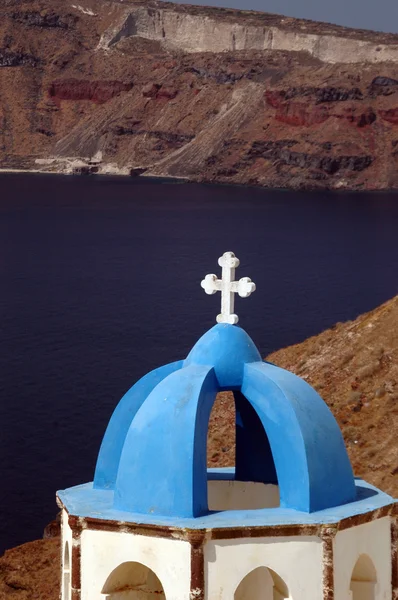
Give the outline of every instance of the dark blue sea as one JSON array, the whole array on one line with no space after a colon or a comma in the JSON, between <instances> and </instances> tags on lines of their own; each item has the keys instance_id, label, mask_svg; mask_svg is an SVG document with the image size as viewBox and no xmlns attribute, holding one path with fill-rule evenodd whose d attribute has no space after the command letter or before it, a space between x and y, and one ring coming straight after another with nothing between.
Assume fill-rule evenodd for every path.
<instances>
[{"instance_id":1,"label":"dark blue sea","mask_svg":"<svg viewBox=\"0 0 398 600\"><path fill-rule=\"evenodd\" d=\"M55 490L91 480L101 439L108 420L117 401L138 378L159 365L185 357L197 338L214 324L219 308L219 295L206 296L199 284L206 273L219 273L217 259L224 251L233 250L242 261L236 276L250 276L257 284L256 294L236 302L240 323L253 338L264 357L271 351L303 340L340 321L345 321L375 307L398 293L398 193L308 193L171 183L139 179L93 178L12 174L0 176L0 551L41 536L44 526L56 515Z\"/></svg>"}]
</instances>

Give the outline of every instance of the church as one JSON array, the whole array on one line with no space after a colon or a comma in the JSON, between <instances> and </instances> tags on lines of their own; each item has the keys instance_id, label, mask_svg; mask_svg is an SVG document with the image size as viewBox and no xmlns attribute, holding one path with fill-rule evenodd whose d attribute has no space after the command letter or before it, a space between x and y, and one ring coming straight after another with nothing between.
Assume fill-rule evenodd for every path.
<instances>
[{"instance_id":1,"label":"church","mask_svg":"<svg viewBox=\"0 0 398 600\"><path fill-rule=\"evenodd\" d=\"M249 277L234 280L239 261L232 252L227 252L218 260L223 275L207 275L200 285L208 295L221 291L221 309L216 325L202 335L184 359L157 368L135 383L117 404L104 435L92 481L56 493L62 513L61 600L303 600L396 600L398 596L398 544L397 503L391 497L354 475L339 426L325 402L312 387L296 375L262 360L261 354L248 334L238 324L238 316L234 312L234 296L249 297L257 288ZM209 417L217 395L220 391L232 391L236 410L236 457L234 468L208 469L206 449Z\"/></svg>"}]
</instances>

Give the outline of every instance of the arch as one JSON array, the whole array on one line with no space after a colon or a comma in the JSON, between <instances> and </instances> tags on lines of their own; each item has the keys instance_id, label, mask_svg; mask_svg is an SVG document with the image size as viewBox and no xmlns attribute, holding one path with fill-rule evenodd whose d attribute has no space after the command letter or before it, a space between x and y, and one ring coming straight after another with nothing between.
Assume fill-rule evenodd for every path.
<instances>
[{"instance_id":1,"label":"arch","mask_svg":"<svg viewBox=\"0 0 398 600\"><path fill-rule=\"evenodd\" d=\"M130 561L122 563L115 569L111 573L106 580L101 591L106 600L165 600L165 595L163 586L156 574L148 567L142 563Z\"/></svg>"},{"instance_id":2,"label":"arch","mask_svg":"<svg viewBox=\"0 0 398 600\"><path fill-rule=\"evenodd\" d=\"M269 363L262 363L245 364L244 378L241 391L251 404L259 417L267 434L275 465L280 490L281 506L309 513L341 505L356 500L356 491L354 477L341 432L336 421L326 404L313 388L303 380L291 373Z\"/></svg>"},{"instance_id":3,"label":"arch","mask_svg":"<svg viewBox=\"0 0 398 600\"><path fill-rule=\"evenodd\" d=\"M350 589L352 600L375 600L376 596L375 593L375 589L377 581L377 573L373 562L367 554L361 554L359 557L354 567L351 578Z\"/></svg>"},{"instance_id":4,"label":"arch","mask_svg":"<svg viewBox=\"0 0 398 600\"><path fill-rule=\"evenodd\" d=\"M116 407L112 415L104 435L98 456L94 478L94 489L114 489L121 455L124 443L131 423L146 398L161 381L170 374L181 368L183 363L182 361L177 361L154 370L143 377L126 392Z\"/></svg>"},{"instance_id":5,"label":"arch","mask_svg":"<svg viewBox=\"0 0 398 600\"><path fill-rule=\"evenodd\" d=\"M261 421L250 402L238 391L230 390L229 405L227 411L218 409L217 418L214 422L217 426L217 431L225 435L226 426L235 428L234 461L235 469L227 472L220 472L216 469L208 472L208 505L209 511L241 510L248 510L280 507L280 503L278 482L273 458L268 438ZM228 425L221 426L225 413L229 414ZM217 398L212 410L212 415L217 403ZM209 426L213 423L211 415ZM234 423L230 422L232 416ZM209 446L207 452L209 456Z\"/></svg>"},{"instance_id":6,"label":"arch","mask_svg":"<svg viewBox=\"0 0 398 600\"><path fill-rule=\"evenodd\" d=\"M118 509L132 512L158 514L166 516L197 517L208 513L207 496L207 472L206 447L208 422L218 389L213 367L198 365L191 365L169 375L153 391L137 413L128 431L121 456L114 498L114 506Z\"/></svg>"},{"instance_id":7,"label":"arch","mask_svg":"<svg viewBox=\"0 0 398 600\"><path fill-rule=\"evenodd\" d=\"M261 482L267 484L277 484L278 481L273 458L268 438L258 414L248 400L239 391L225 390L217 395L215 402L212 406L207 435L207 446L209 446L210 435L220 438L219 433L220 431L229 438L233 436L234 444L225 449L230 453L226 455L235 467L235 480L240 481ZM208 459L208 467L212 468L211 459L208 447L207 451ZM224 418L226 413L229 420L223 420L220 425L220 420ZM230 403L230 397L224 397L228 393L234 400ZM231 430L233 426L235 431Z\"/></svg>"},{"instance_id":8,"label":"arch","mask_svg":"<svg viewBox=\"0 0 398 600\"><path fill-rule=\"evenodd\" d=\"M234 600L284 600L289 598L289 592L287 586L280 576L272 570L264 566L261 566L254 569L243 578L237 587L234 594Z\"/></svg>"}]
</instances>

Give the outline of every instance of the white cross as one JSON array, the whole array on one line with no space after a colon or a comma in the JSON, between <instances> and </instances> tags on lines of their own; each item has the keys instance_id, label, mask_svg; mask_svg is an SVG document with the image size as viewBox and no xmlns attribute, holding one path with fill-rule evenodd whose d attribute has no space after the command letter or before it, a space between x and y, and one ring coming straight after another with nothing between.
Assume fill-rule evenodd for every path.
<instances>
[{"instance_id":1,"label":"white cross","mask_svg":"<svg viewBox=\"0 0 398 600\"><path fill-rule=\"evenodd\" d=\"M256 285L247 277L242 278L238 281L234 281L235 275L235 269L239 266L240 262L233 252L226 252L219 258L218 263L222 268L222 278L219 280L215 274L208 274L201 283L201 286L207 294L211 295L216 293L217 291L221 291L221 312L217 317L217 322L222 323L237 324L239 320L238 316L234 312L234 294L238 293L240 297L249 297L256 289Z\"/></svg>"}]
</instances>

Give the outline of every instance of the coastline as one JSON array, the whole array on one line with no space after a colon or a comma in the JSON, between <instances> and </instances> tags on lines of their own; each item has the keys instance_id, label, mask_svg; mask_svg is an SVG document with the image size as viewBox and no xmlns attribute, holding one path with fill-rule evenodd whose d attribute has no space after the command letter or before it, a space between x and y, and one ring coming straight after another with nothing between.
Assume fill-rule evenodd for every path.
<instances>
[{"instance_id":1,"label":"coastline","mask_svg":"<svg viewBox=\"0 0 398 600\"><path fill-rule=\"evenodd\" d=\"M398 192L398 188L374 187L369 189L364 187L339 185L335 187L303 184L281 187L277 185L265 185L258 182L250 182L231 181L201 178L189 178L180 176L171 176L167 174L153 174L149 169L135 168L119 168L112 165L110 169L107 165L88 165L82 161L81 165L73 169L63 169L53 170L41 168L26 168L0 167L0 175L27 174L78 177L96 177L100 178L113 177L123 179L154 181L162 183L213 185L227 187L241 187L250 189L273 190L287 192L319 192L341 194L346 193L355 194L364 193L368 194L381 193L385 194ZM47 161L52 163L54 159L40 159Z\"/></svg>"},{"instance_id":2,"label":"coastline","mask_svg":"<svg viewBox=\"0 0 398 600\"><path fill-rule=\"evenodd\" d=\"M166 175L157 176L146 173L132 174L126 172L114 170L111 171L106 169L98 172L90 172L86 173L69 171L70 170L54 170L31 168L33 169L23 168L4 168L0 167L0 174L35 174L59 176L90 177L113 177L136 180L144 178L154 180L181 183L197 183L199 182L182 177L178 177Z\"/></svg>"}]
</instances>

